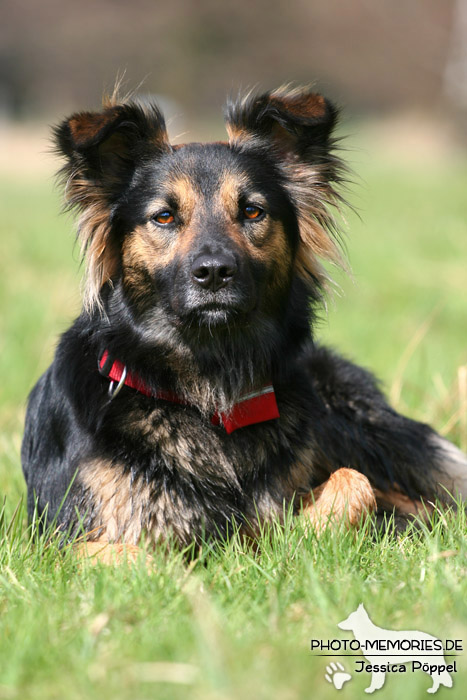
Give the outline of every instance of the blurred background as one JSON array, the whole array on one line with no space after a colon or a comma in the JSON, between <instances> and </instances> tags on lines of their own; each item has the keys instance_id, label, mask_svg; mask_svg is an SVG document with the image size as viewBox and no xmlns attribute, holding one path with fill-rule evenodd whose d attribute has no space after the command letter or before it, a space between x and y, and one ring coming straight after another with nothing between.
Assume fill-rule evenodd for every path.
<instances>
[{"instance_id":1,"label":"blurred background","mask_svg":"<svg viewBox=\"0 0 467 700\"><path fill-rule=\"evenodd\" d=\"M319 87L357 114L382 114L415 109L429 116L452 117L461 122L467 108L467 12L464 0L382 0L320 1L312 0L238 0L234 3L203 0L160 2L156 0L108 0L68 3L61 0L44 0L39 4L27 0L2 0L0 38L0 111L4 119L56 118L61 112L98 104L104 88L111 88L118 72L125 70L132 87L143 81L143 90L163 96L185 114L189 121L208 119L224 100L225 92L255 85L270 87L292 80L302 82L318 81Z\"/></svg>"},{"instance_id":2,"label":"blurred background","mask_svg":"<svg viewBox=\"0 0 467 700\"><path fill-rule=\"evenodd\" d=\"M24 510L15 510L26 493L19 460L27 395L52 358L57 340L79 312L81 270L72 215L60 215L61 195L53 176L61 164L50 148L50 127L75 110L99 109L103 92L112 92L117 76L125 74L125 89L158 99L168 117L171 136L179 141L225 139L221 109L227 95L252 87L267 90L287 82L312 84L342 107L343 156L355 174L347 197L356 209L344 212L345 247L352 274L330 270L336 284L315 330L319 338L377 374L397 409L426 422L467 450L467 0L78 0L0 0L0 541L0 609L2 613L0 699L124 698L274 698L288 700L309 697L336 698L335 687L324 680L324 668L309 657L309 636L336 635L337 609L353 600L372 601L392 629L446 629L453 639L466 638L465 598L461 584L466 570L462 532L436 526L427 544L407 536L386 547L363 546L365 538L324 540L324 546L282 534L272 557L269 544L253 555L226 548L226 558L201 559L200 567L172 565L163 552L153 572L117 570L110 575L62 566L45 544L31 547ZM404 680L405 697L418 697L428 686L425 674ZM198 694L191 694L188 679L200 668ZM168 684L163 669L174 662ZM22 555L21 529L29 542ZM394 678L386 682L398 692Z\"/></svg>"},{"instance_id":3,"label":"blurred background","mask_svg":"<svg viewBox=\"0 0 467 700\"><path fill-rule=\"evenodd\" d=\"M467 173L465 151L467 139L467 0L349 0L236 0L235 4L213 0L131 0L82 0L77 4L60 0L0 0L0 358L1 366L0 427L4 427L3 439L15 441L9 452L16 469L26 395L51 358L56 339L79 310L79 260L72 243L72 220L59 216L60 196L54 188L53 172L60 166L49 150L49 127L74 110L99 108L103 92L112 90L117 76L125 74L125 88L158 98L166 113L174 140L214 140L224 135L221 108L227 94L254 86L266 90L287 82L312 84L343 107L342 134L346 136L346 157L354 171L356 183L349 196L359 215L347 214L348 253L354 277L336 276L339 289L318 329L325 340L377 372L397 406L432 421L459 440L467 440L463 396L465 391L467 288Z\"/></svg>"},{"instance_id":4,"label":"blurred background","mask_svg":"<svg viewBox=\"0 0 467 700\"><path fill-rule=\"evenodd\" d=\"M444 127L442 142L464 134L467 108L467 3L463 0L378 0L324 1L314 0L238 0L234 3L211 0L134 0L130 3L119 0L81 0L80 4L51 0L34 3L29 0L2 0L0 30L0 118L3 126L33 121L43 124L73 110L99 106L103 92L112 90L116 77L125 72L127 87L158 96L172 120L172 131L189 128L195 135L203 134L215 117L219 126L219 111L226 94L254 86L269 89L285 82L312 83L345 108L347 115L384 117L411 113L421 126L413 135L414 146L425 140L431 120L440 120ZM25 157L17 144L16 158ZM3 159L10 155L2 142Z\"/></svg>"}]
</instances>

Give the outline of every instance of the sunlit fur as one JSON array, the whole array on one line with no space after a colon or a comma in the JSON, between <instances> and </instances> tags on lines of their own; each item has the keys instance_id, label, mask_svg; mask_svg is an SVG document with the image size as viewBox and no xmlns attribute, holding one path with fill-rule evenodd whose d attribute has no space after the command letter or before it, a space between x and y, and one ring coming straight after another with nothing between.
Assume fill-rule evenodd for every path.
<instances>
[{"instance_id":1,"label":"sunlit fur","mask_svg":"<svg viewBox=\"0 0 467 700\"><path fill-rule=\"evenodd\" d=\"M239 100L228 104L226 112L228 134L233 147L246 150L253 148L267 152L275 151L284 175L286 186L296 207L298 214L301 244L298 250L295 263L298 272L307 283L327 288L328 274L319 261L329 261L345 268L346 264L339 247L340 234L338 221L342 205L347 205L338 186L349 181L349 170L337 154L338 140L330 136L337 121L337 111L331 104L319 95L310 92L303 88L282 87L266 95L259 96L251 92ZM307 104L307 109L301 114L295 112L295 120L284 128L280 119L284 106ZM323 120L324 137L309 144L300 132L306 132L306 127ZM271 145L271 129L268 123L272 116L280 120L273 126L274 138ZM297 157L297 147L299 142L303 157ZM258 121L265 125L258 132L257 125ZM253 114L255 127L251 129ZM306 152L311 146L312 152Z\"/></svg>"},{"instance_id":2,"label":"sunlit fur","mask_svg":"<svg viewBox=\"0 0 467 700\"><path fill-rule=\"evenodd\" d=\"M283 89L230 101L225 109L229 142L170 146L163 117L156 105L110 97L100 112L77 112L55 129L56 148L66 161L61 173L67 206L78 213L78 234L86 269L83 311L59 342L54 361L30 393L22 452L30 516L52 520L69 536L85 533L87 540L136 545L142 536L154 545L172 534L182 545L228 535L235 521L249 537L257 532L262 521L282 517L289 507L297 514L303 511L316 532L340 521L353 528L376 507L379 515L394 508L404 519L430 512L425 503L449 499L446 489L467 498L466 457L427 426L399 415L388 404L371 374L316 343L314 323L328 284L322 261L342 264L337 227L345 169L336 152L337 109L324 97L308 89ZM260 391L273 384L280 417L256 422L229 433L212 418L220 412L229 414L246 393ZM142 381L148 392L123 385L117 395L100 363L104 351ZM256 214L252 221L244 212L252 206ZM173 398L160 398L161 389Z\"/></svg>"},{"instance_id":3,"label":"sunlit fur","mask_svg":"<svg viewBox=\"0 0 467 700\"><path fill-rule=\"evenodd\" d=\"M117 128L129 118L134 121L135 113L138 117L138 135L146 141L146 146L157 152L160 148L169 147L167 134L163 117L156 105L144 106L120 101L117 90L112 96L105 96L103 113L80 112L55 129L56 151L67 156L67 161L59 173L59 179L63 187L66 208L78 212L77 237L85 263L85 275L83 287L83 306L90 312L96 307L102 310L101 291L104 284L113 278L117 270L118 260L110 238L112 204L120 187L119 172L130 154L126 151L130 144L125 137L121 138ZM95 154L89 159L89 151L102 133L113 128L116 132L105 141L109 161L105 177L100 165L106 154ZM112 142L119 140L117 157L122 161L112 163Z\"/></svg>"}]
</instances>

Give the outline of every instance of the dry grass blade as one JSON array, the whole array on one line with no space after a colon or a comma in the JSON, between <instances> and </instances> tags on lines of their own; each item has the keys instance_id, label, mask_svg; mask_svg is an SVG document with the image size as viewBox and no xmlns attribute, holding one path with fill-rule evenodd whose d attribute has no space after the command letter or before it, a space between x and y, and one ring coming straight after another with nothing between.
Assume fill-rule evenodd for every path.
<instances>
[{"instance_id":1,"label":"dry grass blade","mask_svg":"<svg viewBox=\"0 0 467 700\"><path fill-rule=\"evenodd\" d=\"M416 350L426 335L438 315L444 306L444 301L437 304L429 315L416 331L406 347L399 361L396 371L395 376L390 392L390 400L393 405L397 406L400 400L403 384L405 372L410 361Z\"/></svg>"}]
</instances>

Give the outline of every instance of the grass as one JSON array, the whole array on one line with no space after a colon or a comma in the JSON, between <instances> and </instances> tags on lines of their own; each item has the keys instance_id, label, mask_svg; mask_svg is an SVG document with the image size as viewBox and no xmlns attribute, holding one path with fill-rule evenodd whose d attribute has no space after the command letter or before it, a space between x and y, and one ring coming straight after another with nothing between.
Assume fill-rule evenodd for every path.
<instances>
[{"instance_id":1,"label":"grass","mask_svg":"<svg viewBox=\"0 0 467 700\"><path fill-rule=\"evenodd\" d=\"M433 527L395 537L376 531L371 524L359 533L327 533L319 540L305 533L300 520L294 528L271 527L255 551L235 535L231 541L205 550L189 565L177 551L157 552L148 564L143 549L138 563L105 568L78 561L71 550L59 552L56 536L41 539L26 521L19 453L26 393L50 361L57 335L64 331L79 308L77 254L71 255L70 221L57 215L59 205L50 178L0 176L0 354L2 371L0 391L0 489L5 498L0 517L0 697L34 700L113 698L201 698L335 698L337 690L324 679L327 658L310 653L310 639L352 638L335 626L363 601L376 625L398 629L419 629L447 638L467 640L467 567L466 524L464 512L435 514ZM434 425L467 450L466 400L466 337L467 167L454 161L441 161L433 167L381 158L358 165L363 182L355 197L363 219L350 215L349 253L355 280L336 275L344 291L321 321L319 332L323 339L377 372L399 408ZM431 681L420 672L389 676L380 697L423 696ZM467 660L460 656L452 690L440 689L440 696L462 697L467 675ZM355 673L340 692L344 698L360 698L370 676ZM351 672L353 659L340 659Z\"/></svg>"}]
</instances>

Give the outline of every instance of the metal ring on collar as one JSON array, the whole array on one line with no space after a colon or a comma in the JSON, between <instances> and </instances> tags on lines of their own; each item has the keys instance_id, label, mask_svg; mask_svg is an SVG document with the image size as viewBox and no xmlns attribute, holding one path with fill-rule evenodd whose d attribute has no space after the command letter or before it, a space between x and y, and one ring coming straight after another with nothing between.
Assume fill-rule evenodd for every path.
<instances>
[{"instance_id":1,"label":"metal ring on collar","mask_svg":"<svg viewBox=\"0 0 467 700\"><path fill-rule=\"evenodd\" d=\"M111 401L118 394L125 382L127 374L127 369L126 364L123 369L121 377L117 385L114 390L115 381L112 380L109 386L108 393Z\"/></svg>"}]
</instances>

